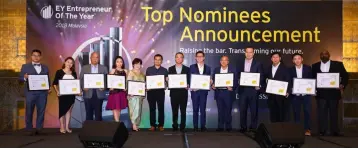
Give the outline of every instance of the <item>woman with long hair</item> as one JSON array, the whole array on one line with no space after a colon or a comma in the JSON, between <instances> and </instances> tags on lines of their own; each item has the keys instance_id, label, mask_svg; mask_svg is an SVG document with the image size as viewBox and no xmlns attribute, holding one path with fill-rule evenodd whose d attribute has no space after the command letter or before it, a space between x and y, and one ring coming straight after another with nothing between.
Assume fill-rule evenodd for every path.
<instances>
[{"instance_id":1,"label":"woman with long hair","mask_svg":"<svg viewBox=\"0 0 358 149\"><path fill-rule=\"evenodd\" d=\"M114 120L117 122L121 121L120 120L120 114L121 110L126 108L128 106L126 90L116 89L111 88L109 94L108 101L106 106L106 110L112 110L113 112ZM111 75L125 76L125 78L127 74L127 70L125 70L125 64L123 59L121 56L117 56L112 67L110 74Z\"/></svg>"},{"instance_id":2,"label":"woman with long hair","mask_svg":"<svg viewBox=\"0 0 358 149\"><path fill-rule=\"evenodd\" d=\"M71 118L71 114L74 102L75 102L75 95L61 95L60 97L58 83L59 85L59 80L66 79L77 79L77 75L75 71L75 62L73 58L68 56L65 60L63 66L62 64L62 69L57 70L53 83L54 88L57 94L59 101L59 112L60 128L60 132L63 133L72 133L72 131L69 127Z\"/></svg>"},{"instance_id":3,"label":"woman with long hair","mask_svg":"<svg viewBox=\"0 0 358 149\"><path fill-rule=\"evenodd\" d=\"M144 97L140 96L135 96L129 95L128 98L128 104L130 117L132 124L132 129L135 131L139 131L139 127L138 129L139 125L140 127L142 109L142 105ZM135 58L132 63L133 67L133 68L128 74L128 80L145 82L145 75L141 72L142 64L142 60L138 58Z\"/></svg>"}]
</instances>

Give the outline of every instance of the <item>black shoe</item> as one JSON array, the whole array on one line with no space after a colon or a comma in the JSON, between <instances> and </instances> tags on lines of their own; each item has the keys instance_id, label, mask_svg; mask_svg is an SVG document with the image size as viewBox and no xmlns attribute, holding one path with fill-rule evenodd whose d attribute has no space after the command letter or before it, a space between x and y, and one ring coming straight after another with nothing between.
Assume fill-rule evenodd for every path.
<instances>
[{"instance_id":1,"label":"black shoe","mask_svg":"<svg viewBox=\"0 0 358 149\"><path fill-rule=\"evenodd\" d=\"M241 133L244 133L248 131L246 130L248 129L242 128L238 131Z\"/></svg>"},{"instance_id":2,"label":"black shoe","mask_svg":"<svg viewBox=\"0 0 358 149\"><path fill-rule=\"evenodd\" d=\"M43 134L41 129L37 129L35 132L35 135L39 135Z\"/></svg>"},{"instance_id":3,"label":"black shoe","mask_svg":"<svg viewBox=\"0 0 358 149\"><path fill-rule=\"evenodd\" d=\"M180 132L185 132L185 128L180 128Z\"/></svg>"},{"instance_id":4,"label":"black shoe","mask_svg":"<svg viewBox=\"0 0 358 149\"><path fill-rule=\"evenodd\" d=\"M344 136L342 134L338 132L334 132L333 135L334 136Z\"/></svg>"},{"instance_id":5,"label":"black shoe","mask_svg":"<svg viewBox=\"0 0 358 149\"><path fill-rule=\"evenodd\" d=\"M256 132L256 129L252 128L250 128L249 131L252 132Z\"/></svg>"},{"instance_id":6,"label":"black shoe","mask_svg":"<svg viewBox=\"0 0 358 149\"><path fill-rule=\"evenodd\" d=\"M203 132L207 131L207 128L205 127L201 127L201 132Z\"/></svg>"},{"instance_id":7,"label":"black shoe","mask_svg":"<svg viewBox=\"0 0 358 149\"><path fill-rule=\"evenodd\" d=\"M198 132L199 130L196 126L194 129L194 132Z\"/></svg>"},{"instance_id":8,"label":"black shoe","mask_svg":"<svg viewBox=\"0 0 358 149\"><path fill-rule=\"evenodd\" d=\"M232 130L232 128L227 128L226 130L227 132L231 132Z\"/></svg>"},{"instance_id":9,"label":"black shoe","mask_svg":"<svg viewBox=\"0 0 358 149\"><path fill-rule=\"evenodd\" d=\"M219 132L221 132L225 130L222 128L217 128L216 131Z\"/></svg>"},{"instance_id":10,"label":"black shoe","mask_svg":"<svg viewBox=\"0 0 358 149\"><path fill-rule=\"evenodd\" d=\"M179 128L175 127L173 129L174 132L178 131L178 129Z\"/></svg>"},{"instance_id":11,"label":"black shoe","mask_svg":"<svg viewBox=\"0 0 358 149\"><path fill-rule=\"evenodd\" d=\"M320 132L319 135L321 136L325 136L326 134L326 132Z\"/></svg>"}]
</instances>

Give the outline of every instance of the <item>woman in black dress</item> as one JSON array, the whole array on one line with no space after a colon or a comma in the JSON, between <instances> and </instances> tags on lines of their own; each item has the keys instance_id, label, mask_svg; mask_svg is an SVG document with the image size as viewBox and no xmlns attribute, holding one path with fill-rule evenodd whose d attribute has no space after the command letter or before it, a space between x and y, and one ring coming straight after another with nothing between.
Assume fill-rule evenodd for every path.
<instances>
[{"instance_id":1,"label":"woman in black dress","mask_svg":"<svg viewBox=\"0 0 358 149\"><path fill-rule=\"evenodd\" d=\"M60 132L63 133L72 133L72 131L69 127L70 122L71 118L71 114L74 102L75 102L75 95L61 95L60 97L58 83L59 85L59 80L66 79L77 79L77 75L75 71L74 59L72 57L68 57L67 59L66 57L64 64L62 65L62 69L58 70L56 73L53 83L56 92L58 96L59 102L59 110L60 128Z\"/></svg>"}]
</instances>

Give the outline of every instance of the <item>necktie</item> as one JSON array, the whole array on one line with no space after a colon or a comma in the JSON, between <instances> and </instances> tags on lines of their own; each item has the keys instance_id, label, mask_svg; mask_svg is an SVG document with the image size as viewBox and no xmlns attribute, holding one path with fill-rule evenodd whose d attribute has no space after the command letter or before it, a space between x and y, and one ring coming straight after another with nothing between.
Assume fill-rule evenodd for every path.
<instances>
[{"instance_id":1,"label":"necktie","mask_svg":"<svg viewBox=\"0 0 358 149\"><path fill-rule=\"evenodd\" d=\"M40 66L40 64L33 64L33 66Z\"/></svg>"}]
</instances>

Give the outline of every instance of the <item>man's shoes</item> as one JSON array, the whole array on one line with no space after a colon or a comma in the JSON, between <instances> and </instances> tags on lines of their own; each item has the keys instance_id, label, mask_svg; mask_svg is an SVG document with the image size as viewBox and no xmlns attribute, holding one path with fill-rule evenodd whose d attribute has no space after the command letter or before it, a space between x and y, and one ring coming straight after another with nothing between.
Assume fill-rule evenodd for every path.
<instances>
[{"instance_id":1,"label":"man's shoes","mask_svg":"<svg viewBox=\"0 0 358 149\"><path fill-rule=\"evenodd\" d=\"M241 133L244 133L248 131L246 130L248 129L242 128L238 131Z\"/></svg>"},{"instance_id":2,"label":"man's shoes","mask_svg":"<svg viewBox=\"0 0 358 149\"><path fill-rule=\"evenodd\" d=\"M35 134L35 135L39 135L43 134L41 129L36 129Z\"/></svg>"},{"instance_id":3,"label":"man's shoes","mask_svg":"<svg viewBox=\"0 0 358 149\"><path fill-rule=\"evenodd\" d=\"M150 129L149 127L149 131L155 131L157 129L153 126L152 125Z\"/></svg>"},{"instance_id":4,"label":"man's shoes","mask_svg":"<svg viewBox=\"0 0 358 149\"><path fill-rule=\"evenodd\" d=\"M164 127L162 126L160 126L159 129L159 131L164 131Z\"/></svg>"},{"instance_id":5,"label":"man's shoes","mask_svg":"<svg viewBox=\"0 0 358 149\"><path fill-rule=\"evenodd\" d=\"M201 127L201 132L206 132L207 130L207 128L205 127Z\"/></svg>"},{"instance_id":6,"label":"man's shoes","mask_svg":"<svg viewBox=\"0 0 358 149\"><path fill-rule=\"evenodd\" d=\"M249 128L249 131L252 132L256 132L256 129L252 128Z\"/></svg>"},{"instance_id":7,"label":"man's shoes","mask_svg":"<svg viewBox=\"0 0 358 149\"><path fill-rule=\"evenodd\" d=\"M178 129L177 127L173 127L173 131L175 132L179 130Z\"/></svg>"},{"instance_id":8,"label":"man's shoes","mask_svg":"<svg viewBox=\"0 0 358 149\"><path fill-rule=\"evenodd\" d=\"M324 132L320 132L319 135L321 136L325 136L326 134L326 132L322 131Z\"/></svg>"},{"instance_id":9,"label":"man's shoes","mask_svg":"<svg viewBox=\"0 0 358 149\"><path fill-rule=\"evenodd\" d=\"M231 132L232 130L232 128L227 128L226 130L227 132Z\"/></svg>"},{"instance_id":10,"label":"man's shoes","mask_svg":"<svg viewBox=\"0 0 358 149\"><path fill-rule=\"evenodd\" d=\"M333 135L334 136L344 136L342 134L338 132L334 132Z\"/></svg>"},{"instance_id":11,"label":"man's shoes","mask_svg":"<svg viewBox=\"0 0 358 149\"><path fill-rule=\"evenodd\" d=\"M24 133L25 136L32 136L36 135L36 131L32 130L26 130Z\"/></svg>"},{"instance_id":12,"label":"man's shoes","mask_svg":"<svg viewBox=\"0 0 358 149\"><path fill-rule=\"evenodd\" d=\"M180 132L185 132L185 128L180 128Z\"/></svg>"},{"instance_id":13,"label":"man's shoes","mask_svg":"<svg viewBox=\"0 0 358 149\"><path fill-rule=\"evenodd\" d=\"M216 131L219 132L221 132L225 130L222 128L217 128Z\"/></svg>"},{"instance_id":14,"label":"man's shoes","mask_svg":"<svg viewBox=\"0 0 358 149\"><path fill-rule=\"evenodd\" d=\"M200 130L196 127L194 127L194 132L198 132Z\"/></svg>"},{"instance_id":15,"label":"man's shoes","mask_svg":"<svg viewBox=\"0 0 358 149\"><path fill-rule=\"evenodd\" d=\"M311 131L310 130L306 130L305 132L305 136L311 136Z\"/></svg>"}]
</instances>

